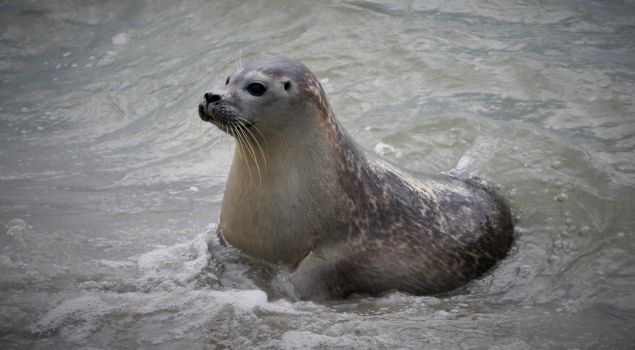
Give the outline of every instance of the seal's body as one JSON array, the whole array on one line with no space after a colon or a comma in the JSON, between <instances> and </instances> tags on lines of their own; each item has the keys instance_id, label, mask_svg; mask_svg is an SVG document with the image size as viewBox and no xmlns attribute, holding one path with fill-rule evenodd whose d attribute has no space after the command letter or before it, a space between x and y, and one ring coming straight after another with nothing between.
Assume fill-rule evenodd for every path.
<instances>
[{"instance_id":1,"label":"seal's body","mask_svg":"<svg viewBox=\"0 0 635 350\"><path fill-rule=\"evenodd\" d=\"M511 244L513 230L510 211L496 195L475 183L442 176L415 179L386 162L364 153L338 123L315 76L299 62L287 59L254 60L228 79L224 91L207 93L199 108L200 117L236 137L238 143L224 196L219 227L223 238L232 245L255 257L289 266L293 271L290 278L295 296L300 299L320 300L343 297L351 293L377 293L390 290L400 290L416 294L431 294L449 291L480 275L505 256Z\"/></svg>"}]
</instances>

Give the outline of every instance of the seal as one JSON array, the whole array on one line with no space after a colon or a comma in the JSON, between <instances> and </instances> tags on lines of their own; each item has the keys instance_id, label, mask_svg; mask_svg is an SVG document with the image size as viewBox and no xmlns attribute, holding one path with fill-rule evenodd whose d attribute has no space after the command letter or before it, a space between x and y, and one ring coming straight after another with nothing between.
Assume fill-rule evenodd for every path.
<instances>
[{"instance_id":1,"label":"seal","mask_svg":"<svg viewBox=\"0 0 635 350\"><path fill-rule=\"evenodd\" d=\"M448 292L481 275L506 256L513 239L513 226L510 211L502 199L492 191L472 180L463 180L446 175L414 177L383 160L364 152L347 133L335 117L318 80L308 68L298 61L285 58L253 60L227 78L224 88L206 93L198 108L200 117L233 136L237 143L224 194L219 223L219 234L225 241L253 257L288 267L291 271L289 278L293 298L319 301L342 298L354 293L375 295L387 291L397 290L419 295Z\"/></svg>"}]
</instances>

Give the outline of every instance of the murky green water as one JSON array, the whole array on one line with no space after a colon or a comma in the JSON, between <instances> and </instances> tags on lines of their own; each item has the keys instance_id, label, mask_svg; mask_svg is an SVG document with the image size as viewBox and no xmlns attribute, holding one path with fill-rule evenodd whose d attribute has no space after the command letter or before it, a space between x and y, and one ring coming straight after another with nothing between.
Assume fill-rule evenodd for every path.
<instances>
[{"instance_id":1,"label":"murky green water","mask_svg":"<svg viewBox=\"0 0 635 350\"><path fill-rule=\"evenodd\" d=\"M635 343L635 96L635 3L627 1L493 1L472 2L272 1L136 1L4 1L0 3L0 323L0 349L176 349L235 348L596 349L630 349ZM422 172L456 171L476 175L498 184L500 193L509 199L517 218L517 240L512 253L490 274L449 297L416 297L396 293L378 298L359 298L327 305L267 300L257 268L244 262L234 250L207 244L216 221L233 149L233 140L199 120L195 109L204 91L222 84L239 62L270 54L299 58L320 77L337 116L361 145L405 167Z\"/></svg>"}]
</instances>

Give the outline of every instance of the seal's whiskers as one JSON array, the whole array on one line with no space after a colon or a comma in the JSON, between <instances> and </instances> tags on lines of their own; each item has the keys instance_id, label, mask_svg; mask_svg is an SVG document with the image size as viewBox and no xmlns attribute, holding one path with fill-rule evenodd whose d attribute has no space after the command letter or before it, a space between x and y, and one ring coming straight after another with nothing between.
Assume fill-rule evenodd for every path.
<instances>
[{"instance_id":1,"label":"seal's whiskers","mask_svg":"<svg viewBox=\"0 0 635 350\"><path fill-rule=\"evenodd\" d=\"M245 161L247 169L249 174L250 180L250 182L252 178L251 171L249 165L247 161L246 155L241 142L236 132L235 128L233 124L229 124L231 125L227 125L227 130L231 131L230 132L230 135L233 136L236 141L236 150L237 150L240 157L241 158Z\"/></svg>"},{"instance_id":2,"label":"seal's whiskers","mask_svg":"<svg viewBox=\"0 0 635 350\"><path fill-rule=\"evenodd\" d=\"M247 150L243 140L240 133L239 134L237 126L234 122L229 125L231 127L232 131L232 135L236 140L237 144L237 148L241 150L240 155L244 160L249 174L250 179L250 183L253 183L253 179L250 164L249 166L249 161L247 157Z\"/></svg>"},{"instance_id":3,"label":"seal's whiskers","mask_svg":"<svg viewBox=\"0 0 635 350\"><path fill-rule=\"evenodd\" d=\"M240 117L237 117L241 120L245 122L239 122L244 134L254 142L260 151L264 164L264 166L265 172L267 167L266 157L264 152L257 138L245 124L249 122L245 119ZM261 133L259 134L263 136L263 140L265 136ZM257 160L255 156L254 159L257 164ZM254 124L250 124L253 126L252 127L256 128Z\"/></svg>"},{"instance_id":4,"label":"seal's whiskers","mask_svg":"<svg viewBox=\"0 0 635 350\"><path fill-rule=\"evenodd\" d=\"M259 182L262 183L261 173L260 168L255 150L252 145L249 141L249 137L246 133L245 131L246 129L244 125L239 122L238 122L234 125L236 125L236 129L240 135L241 139L241 140L245 145L247 150L250 151L249 153L254 161L258 174L259 178Z\"/></svg>"},{"instance_id":5,"label":"seal's whiskers","mask_svg":"<svg viewBox=\"0 0 635 350\"><path fill-rule=\"evenodd\" d=\"M265 136L259 128L253 123L251 123L246 119L238 116L238 120L239 119L245 123L249 123L251 127L253 127L256 131L261 136L263 141L267 144L267 140ZM254 138L255 140L255 137Z\"/></svg>"}]
</instances>

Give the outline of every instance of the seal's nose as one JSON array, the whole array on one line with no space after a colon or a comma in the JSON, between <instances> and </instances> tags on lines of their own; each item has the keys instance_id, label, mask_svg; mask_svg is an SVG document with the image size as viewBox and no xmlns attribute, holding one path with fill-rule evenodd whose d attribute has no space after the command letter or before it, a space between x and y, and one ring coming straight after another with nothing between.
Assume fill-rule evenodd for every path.
<instances>
[{"instance_id":1,"label":"seal's nose","mask_svg":"<svg viewBox=\"0 0 635 350\"><path fill-rule=\"evenodd\" d=\"M207 103L210 104L212 103L221 101L222 97L218 94L217 94L209 92L204 94L204 98Z\"/></svg>"}]
</instances>

